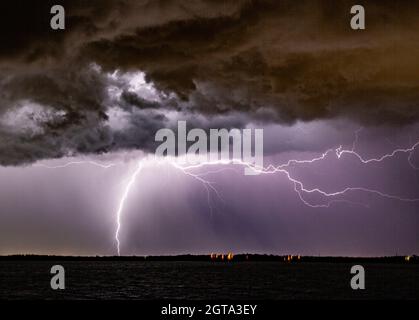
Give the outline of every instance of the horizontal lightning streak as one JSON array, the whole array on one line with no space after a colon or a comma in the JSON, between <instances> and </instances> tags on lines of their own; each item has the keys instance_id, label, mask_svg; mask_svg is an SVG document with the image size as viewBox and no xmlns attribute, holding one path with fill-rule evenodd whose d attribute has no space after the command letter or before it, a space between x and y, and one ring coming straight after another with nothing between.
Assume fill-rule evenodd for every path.
<instances>
[{"instance_id":1,"label":"horizontal lightning streak","mask_svg":"<svg viewBox=\"0 0 419 320\"><path fill-rule=\"evenodd\" d=\"M41 167L49 169L55 169L64 168L75 165L86 165L86 164L95 166L100 167L106 169L110 168L116 165L117 164L111 163L107 164L93 161L89 160L85 161L73 161L60 165L55 165L53 166L40 163L36 163L32 166L37 167Z\"/></svg>"},{"instance_id":2,"label":"horizontal lightning streak","mask_svg":"<svg viewBox=\"0 0 419 320\"><path fill-rule=\"evenodd\" d=\"M203 176L210 173L215 173L223 171L223 169L215 170L197 174L192 172L193 170L212 166L235 165L246 167L261 174L274 174L278 173L282 174L294 185L294 189L302 203L312 208L326 208L335 203L343 202L366 206L365 205L344 199L333 199L323 204L313 204L306 200L303 195L312 194L317 194L327 198L333 198L344 195L350 192L355 192L359 191L376 195L385 198L405 202L419 202L419 198L407 198L385 193L378 190L361 187L347 187L341 190L333 192L327 192L317 187L311 189L304 186L303 182L293 177L287 169L292 165L305 164L311 164L326 159L329 155L334 154L337 159L341 159L344 155L349 155L353 156L363 164L369 164L381 162L393 157L398 154L409 154L408 159L409 164L414 169L418 169L413 164L411 158L413 153L419 145L419 141L408 148L399 148L392 151L377 158L365 158L355 151L355 147L358 140L360 129L355 132L355 139L351 149L345 149L341 146L335 149L330 149L319 156L311 159L306 160L290 159L285 163L275 166L271 164L265 167L261 167L251 163L243 161L239 159L227 160L206 161L191 165L180 165L176 158L168 158L158 159L154 157L147 157L140 160L135 170L130 176L121 196L116 214L116 225L115 240L117 244L117 251L120 256L120 244L121 218L125 203L129 195L129 193L138 176L146 164L158 165L165 164L169 164L174 168L186 175L202 183L206 189L208 197L208 204L212 213L212 207L210 201L210 193L211 189L221 200L222 198L218 191L210 181L204 179ZM107 169L116 165L115 163L106 164L88 160L90 161L74 161L66 163L62 165L50 166L43 164L35 164L34 166L51 169L64 168L73 165L91 165Z\"/></svg>"}]
</instances>

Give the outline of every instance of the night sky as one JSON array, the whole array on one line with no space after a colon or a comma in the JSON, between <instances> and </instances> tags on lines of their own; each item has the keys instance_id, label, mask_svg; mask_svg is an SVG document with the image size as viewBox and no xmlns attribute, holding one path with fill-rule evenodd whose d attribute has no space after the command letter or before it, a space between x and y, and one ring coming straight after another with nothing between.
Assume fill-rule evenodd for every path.
<instances>
[{"instance_id":1,"label":"night sky","mask_svg":"<svg viewBox=\"0 0 419 320\"><path fill-rule=\"evenodd\" d=\"M120 218L120 253L126 255L226 252L249 252L282 254L374 256L419 253L419 150L412 148L419 140L419 38L418 1L362 1L366 12L366 30L353 31L350 27L352 1L160 1L156 0L128 1L18 1L0 3L0 254L28 253L82 255L117 255L116 214L125 190L139 162L155 152L155 132L162 128L176 128L178 120L186 121L189 128L264 128L264 165L282 165L291 159L306 160L317 158L330 149L321 161L289 165L286 172L309 189L317 188L327 193L357 188L331 198L317 193L301 195L284 173L247 176L235 165L204 167L193 171L212 183L216 192L197 179L168 164L148 164L134 179L126 198ZM66 29L54 31L50 28L50 9L53 4L62 4L66 11ZM352 151L337 157L336 150Z\"/></svg>"}]
</instances>

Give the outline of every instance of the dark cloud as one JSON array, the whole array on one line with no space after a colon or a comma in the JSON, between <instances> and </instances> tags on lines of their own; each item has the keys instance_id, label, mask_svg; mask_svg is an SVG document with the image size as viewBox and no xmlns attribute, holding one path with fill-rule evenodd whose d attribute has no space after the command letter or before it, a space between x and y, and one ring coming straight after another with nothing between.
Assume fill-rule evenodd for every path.
<instances>
[{"instance_id":1,"label":"dark cloud","mask_svg":"<svg viewBox=\"0 0 419 320\"><path fill-rule=\"evenodd\" d=\"M205 127L217 125L228 127L234 124L242 126L251 121L265 121L290 124L298 120L305 121L334 118L349 118L365 124L405 125L419 120L419 81L416 58L419 54L417 2L365 1L367 30L354 32L349 26L351 1L230 1L192 1L185 5L178 1L49 1L37 2L20 0L1 4L0 9L4 17L0 23L0 145L3 151L0 160L1 165L19 164L43 158L58 157L75 153L103 152L124 148L152 149L154 132L159 128L174 125L167 115L172 112L193 124L206 123ZM129 87L129 80L110 77L117 69L121 75L141 71L158 96L155 100ZM49 26L50 7L54 4L63 4L66 10L66 31L52 31ZM117 98L109 92L111 87L119 91ZM113 109L117 110L115 119L110 117Z\"/></svg>"},{"instance_id":2,"label":"dark cloud","mask_svg":"<svg viewBox=\"0 0 419 320\"><path fill-rule=\"evenodd\" d=\"M365 6L367 14L367 30L357 32L349 28L349 9L353 4L349 2L314 1L308 2L247 1L232 14L212 17L197 17L171 21L154 26L136 28L130 33L125 33L113 38L102 39L88 43L82 51L86 56L93 57L106 68L140 68L162 90L175 92L185 100L201 95L212 103L196 104L203 112L211 114L233 110L254 112L262 107L273 108L277 114L277 121L288 122L345 116L364 122L384 123L404 123L416 121L418 117L418 81L415 61L419 51L416 32L418 24L412 9L416 4L395 5L391 2L367 2Z\"/></svg>"}]
</instances>

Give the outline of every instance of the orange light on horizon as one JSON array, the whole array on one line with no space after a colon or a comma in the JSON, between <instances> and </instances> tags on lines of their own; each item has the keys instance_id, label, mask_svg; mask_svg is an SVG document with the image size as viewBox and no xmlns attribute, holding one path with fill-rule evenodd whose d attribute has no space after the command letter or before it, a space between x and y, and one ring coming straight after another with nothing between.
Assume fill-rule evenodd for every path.
<instances>
[{"instance_id":1,"label":"orange light on horizon","mask_svg":"<svg viewBox=\"0 0 419 320\"><path fill-rule=\"evenodd\" d=\"M210 255L210 259L214 261L220 260L222 261L226 260L228 261L232 261L234 258L234 254L230 252L226 254L211 253Z\"/></svg>"}]
</instances>

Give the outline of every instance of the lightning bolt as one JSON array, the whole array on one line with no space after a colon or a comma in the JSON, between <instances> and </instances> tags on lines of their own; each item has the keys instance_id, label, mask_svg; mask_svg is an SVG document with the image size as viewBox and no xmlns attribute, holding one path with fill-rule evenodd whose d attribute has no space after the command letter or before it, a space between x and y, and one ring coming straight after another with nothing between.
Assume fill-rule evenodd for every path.
<instances>
[{"instance_id":1,"label":"lightning bolt","mask_svg":"<svg viewBox=\"0 0 419 320\"><path fill-rule=\"evenodd\" d=\"M364 159L363 157L353 150L342 150L342 146L336 149L336 154L339 159L342 155L347 154L349 154L354 156L358 158L360 162L364 164L368 164L374 162L381 162L386 159L391 158L400 153L408 153L411 155L419 145L419 141L412 146L408 148L402 149L404 148L399 148L394 150L390 153L384 155L378 158L376 158Z\"/></svg>"},{"instance_id":2,"label":"lightning bolt","mask_svg":"<svg viewBox=\"0 0 419 320\"><path fill-rule=\"evenodd\" d=\"M350 192L361 192L373 194L387 199L405 202L419 202L419 198L410 198L389 194L378 190L361 187L346 187L341 190L331 192L327 192L318 187L312 188L305 187L303 182L292 176L289 170L290 166L305 164L311 164L326 159L329 155L334 156L339 160L346 156L352 156L360 162L365 165L382 162L391 158L399 154L408 154L408 162L413 169L418 169L413 164L411 158L413 153L419 145L419 141L407 148L398 148L388 153L376 158L366 158L355 151L359 133L363 129L358 129L355 133L355 138L351 149L345 149L341 146L334 149L329 149L320 155L307 160L291 159L285 163L278 165L269 164L265 167L258 166L252 163L244 161L240 159L207 161L202 161L196 164L190 165L186 165L180 164L177 158L173 158L167 157L159 159L153 156L149 156L139 160L135 169L130 175L120 198L118 208L116 212L116 224L115 239L117 246L117 254L121 254L121 248L120 234L122 225L121 220L125 204L128 198L130 192L137 178L146 166L153 166L167 164L178 170L185 175L198 181L204 186L207 192L209 209L211 213L213 209L210 202L211 198L211 192L221 199L221 195L215 187L213 183L203 178L208 174L221 172L225 170L234 170L231 168L223 168L215 170L211 170L199 173L194 173L194 170L217 166L238 166L248 168L262 175L277 174L282 174L289 182L293 184L295 192L304 205L313 208L327 208L336 203L343 202L362 205L364 204L337 198L345 195ZM49 166L41 164L35 166L51 169L64 168L73 165L92 165L107 169L117 165L113 163L106 164L88 160L90 161L74 161L56 166ZM316 194L328 199L326 203L314 204L305 199L305 195Z\"/></svg>"},{"instance_id":3,"label":"lightning bolt","mask_svg":"<svg viewBox=\"0 0 419 320\"><path fill-rule=\"evenodd\" d=\"M58 169L76 165L91 165L102 168L107 169L112 167L116 165L115 163L103 163L90 160L85 160L87 161L72 161L59 165L53 165L55 166L48 165L41 163L36 163L32 166L36 167L40 167L50 169Z\"/></svg>"},{"instance_id":4,"label":"lightning bolt","mask_svg":"<svg viewBox=\"0 0 419 320\"><path fill-rule=\"evenodd\" d=\"M132 175L131 176L127 184L120 200L116 216L116 222L117 226L115 234L115 239L117 244L117 248L118 256L120 256L120 242L119 235L121 227L121 217L125 202L128 196L130 190L136 179L138 175L142 170L144 165L144 161L139 161L136 169Z\"/></svg>"}]
</instances>

